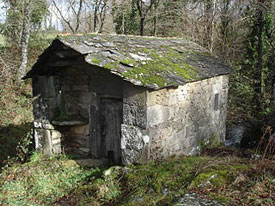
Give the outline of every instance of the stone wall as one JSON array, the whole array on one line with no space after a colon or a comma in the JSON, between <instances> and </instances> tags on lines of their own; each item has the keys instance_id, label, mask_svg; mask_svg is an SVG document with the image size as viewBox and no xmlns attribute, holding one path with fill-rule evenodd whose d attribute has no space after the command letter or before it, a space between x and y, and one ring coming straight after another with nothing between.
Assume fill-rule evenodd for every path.
<instances>
[{"instance_id":1,"label":"stone wall","mask_svg":"<svg viewBox=\"0 0 275 206\"><path fill-rule=\"evenodd\" d=\"M136 162L141 163L147 161L149 157L149 150L150 146L149 145L150 139L147 133L146 126L147 128L147 108L146 110L147 93L145 88L135 86L129 83L124 83L123 89L124 93L123 104L123 123L121 127L121 132L122 136L121 143L122 159L122 163L126 165Z\"/></svg>"},{"instance_id":2,"label":"stone wall","mask_svg":"<svg viewBox=\"0 0 275 206\"><path fill-rule=\"evenodd\" d=\"M133 85L112 74L108 71L85 65L79 66L58 71L54 76L33 77L33 88L35 99L34 104L35 147L47 154L65 152L78 154L86 157L90 155L97 158L98 151L97 138L97 120L99 111L100 97L123 98L123 123L121 127L121 148L123 164L142 163L152 159L161 158L176 154L194 155L200 153L199 142L205 142L212 137L220 141L224 141L225 134L226 107L228 87L228 76L220 76L188 84L174 88L169 88L153 91Z\"/></svg>"},{"instance_id":3,"label":"stone wall","mask_svg":"<svg viewBox=\"0 0 275 206\"><path fill-rule=\"evenodd\" d=\"M33 103L34 121L34 128L35 148L42 151L46 154L58 153L61 152L61 142L62 136L60 132L51 124L51 119L55 116L57 105L58 107L59 92L58 92L60 88L58 86L59 84L58 79L52 76L41 76L33 78L33 93L34 99Z\"/></svg>"},{"instance_id":4,"label":"stone wall","mask_svg":"<svg viewBox=\"0 0 275 206\"><path fill-rule=\"evenodd\" d=\"M221 142L225 141L227 96L228 90L228 76L219 76L200 81L186 84L175 89L164 89L156 91L147 92L147 133L150 138L151 136L150 157L151 159L155 159L169 156L175 154L194 155L200 152L199 142L207 143L211 137Z\"/></svg>"},{"instance_id":5,"label":"stone wall","mask_svg":"<svg viewBox=\"0 0 275 206\"><path fill-rule=\"evenodd\" d=\"M35 141L36 149L41 150L46 154L59 153L63 151L66 153L74 153L85 157L89 155L96 156L96 149L91 143L95 138L95 116L99 109L99 99L101 95L122 98L123 93L122 88L122 80L109 72L98 68L92 68L88 65L81 65L57 71L54 76L42 76L33 78L33 91L35 99L34 104L34 113Z\"/></svg>"}]
</instances>

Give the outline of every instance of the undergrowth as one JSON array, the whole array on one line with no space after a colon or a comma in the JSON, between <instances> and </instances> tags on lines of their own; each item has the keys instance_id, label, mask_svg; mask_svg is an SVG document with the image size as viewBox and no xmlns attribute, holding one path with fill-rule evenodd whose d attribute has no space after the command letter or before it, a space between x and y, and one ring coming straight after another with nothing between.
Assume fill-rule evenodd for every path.
<instances>
[{"instance_id":1,"label":"undergrowth","mask_svg":"<svg viewBox=\"0 0 275 206\"><path fill-rule=\"evenodd\" d=\"M82 168L75 162L70 161L63 157L58 157L46 158L39 154L35 153L32 157L30 162L20 165L15 165L4 170L0 178L0 205L26 205L30 206L39 205L50 205L59 198L69 193L73 189L78 187L90 178L95 177L99 170L97 169L88 169Z\"/></svg>"},{"instance_id":2,"label":"undergrowth","mask_svg":"<svg viewBox=\"0 0 275 206\"><path fill-rule=\"evenodd\" d=\"M210 199L215 199L226 205L264 205L271 206L275 200L275 161L266 159L254 160L246 158L236 153L231 153L227 150L227 155L219 156L215 153L218 149L213 152L214 156L188 157L183 156L179 157L171 157L160 162L152 162L148 164L124 167L115 166L108 168L84 168L78 165L76 161L71 160L64 156L58 156L47 158L38 153L33 154L29 163L14 165L4 170L0 178L0 204L5 205L64 205L68 206L75 205L83 206L88 205L122 205L126 206L137 205L172 205L186 193L195 192L202 195ZM218 150L222 152L222 148Z\"/></svg>"}]
</instances>

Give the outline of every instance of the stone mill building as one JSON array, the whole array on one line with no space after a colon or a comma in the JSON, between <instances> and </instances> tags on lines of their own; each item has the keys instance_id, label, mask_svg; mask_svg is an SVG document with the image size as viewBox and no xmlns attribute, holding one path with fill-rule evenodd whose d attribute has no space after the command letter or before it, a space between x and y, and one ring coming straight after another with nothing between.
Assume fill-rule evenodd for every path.
<instances>
[{"instance_id":1,"label":"stone mill building","mask_svg":"<svg viewBox=\"0 0 275 206\"><path fill-rule=\"evenodd\" d=\"M35 143L36 149L41 150L47 154L64 152L76 154L85 158L108 159L117 164L143 163L151 159L159 159L175 154L194 155L200 152L200 141L206 142L213 137L222 142L225 138L227 97L228 89L228 75L231 69L220 61L209 54L207 50L192 42L183 39L173 38L157 38L111 35L90 35L72 35L56 38L52 43L42 54L30 72L28 72L25 78L32 78L34 99L34 111Z\"/></svg>"}]
</instances>

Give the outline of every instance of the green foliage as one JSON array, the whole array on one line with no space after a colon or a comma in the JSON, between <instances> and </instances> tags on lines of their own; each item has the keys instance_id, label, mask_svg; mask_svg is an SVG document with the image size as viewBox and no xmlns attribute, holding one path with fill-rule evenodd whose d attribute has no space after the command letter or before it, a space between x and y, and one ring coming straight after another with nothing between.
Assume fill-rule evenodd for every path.
<instances>
[{"instance_id":1,"label":"green foliage","mask_svg":"<svg viewBox=\"0 0 275 206\"><path fill-rule=\"evenodd\" d=\"M202 153L209 149L215 148L219 148L218 147L222 146L222 143L216 134L212 134L210 138L207 139L203 138L199 140L198 145L199 143L200 152Z\"/></svg>"},{"instance_id":2,"label":"green foliage","mask_svg":"<svg viewBox=\"0 0 275 206\"><path fill-rule=\"evenodd\" d=\"M28 123L29 124L25 124L17 126L12 126L12 125L4 127L0 127L0 149L1 153L0 158L0 169L1 171L1 167L5 165L9 165L15 162L24 162L27 160L29 156L32 151L32 135L31 130L32 124Z\"/></svg>"},{"instance_id":3,"label":"green foliage","mask_svg":"<svg viewBox=\"0 0 275 206\"><path fill-rule=\"evenodd\" d=\"M247 51L243 63L243 68L242 73L246 75L250 80L251 87L253 88L253 97L252 101L254 105L256 115L261 116L270 113L270 106L272 95L272 90L274 82L275 77L274 72L275 54L274 50L275 46L274 42L275 38L275 32L274 28L275 18L273 10L274 10L275 5L269 0L263 3L259 2L254 4L252 8L247 11L250 16L249 21L245 23L249 24L249 31L246 42Z\"/></svg>"},{"instance_id":4,"label":"green foliage","mask_svg":"<svg viewBox=\"0 0 275 206\"><path fill-rule=\"evenodd\" d=\"M111 167L107 169L86 169L79 166L76 161L68 159L66 156L54 156L49 158L45 157L39 153L35 152L30 159L31 161L22 165L15 165L4 170L0 179L0 202L5 205L66 205L70 204L82 206L87 205L169 205L190 190L194 192L208 194L210 198L218 199L220 201L226 203L230 202L234 205L253 205L259 202L266 205L272 199L272 195L271 191L274 191L274 162L269 160L259 161L255 161L228 156L224 157L172 157L160 162L152 162L146 165L140 165L125 167ZM263 193L267 197L265 200L260 197Z\"/></svg>"},{"instance_id":5,"label":"green foliage","mask_svg":"<svg viewBox=\"0 0 275 206\"><path fill-rule=\"evenodd\" d=\"M96 169L91 169L87 170L80 167L76 164L71 164L67 165L66 161L58 158L52 159L42 158L39 154L35 154L36 157L32 157L32 161L23 165L15 166L6 169L2 174L0 180L1 187L0 188L0 202L5 205L50 205L59 198L69 193L72 189L76 188L86 180L94 175L97 171Z\"/></svg>"},{"instance_id":6,"label":"green foliage","mask_svg":"<svg viewBox=\"0 0 275 206\"><path fill-rule=\"evenodd\" d=\"M31 21L34 27L38 29L41 27L41 24L48 11L48 6L46 1L44 0L32 0L33 4L32 2L33 6L34 4L33 9L31 15Z\"/></svg>"},{"instance_id":7,"label":"green foliage","mask_svg":"<svg viewBox=\"0 0 275 206\"><path fill-rule=\"evenodd\" d=\"M229 108L228 110L230 121L229 123L238 123L244 121L246 121L253 112L255 108L255 105L253 105L253 93L254 95L253 89L248 79L247 75L243 74L241 67L236 67L232 74L231 75L229 87L229 91L228 102Z\"/></svg>"},{"instance_id":8,"label":"green foliage","mask_svg":"<svg viewBox=\"0 0 275 206\"><path fill-rule=\"evenodd\" d=\"M233 181L236 174L237 173L245 171L249 169L249 166L244 164L238 164L237 162L233 164L223 165L225 164L216 164L212 165L210 164L208 168L203 171L202 171L193 179L191 185L190 183L189 188L203 187L208 186L218 186L222 187L222 186L230 184Z\"/></svg>"},{"instance_id":9,"label":"green foliage","mask_svg":"<svg viewBox=\"0 0 275 206\"><path fill-rule=\"evenodd\" d=\"M15 85L14 86L4 85L0 85L0 118L0 125L3 126L7 126L11 124L16 124L14 125L23 124L29 122L31 122L33 118L32 115L32 104L30 96L29 89L28 85L23 84L19 87Z\"/></svg>"},{"instance_id":10,"label":"green foliage","mask_svg":"<svg viewBox=\"0 0 275 206\"><path fill-rule=\"evenodd\" d=\"M137 7L134 0L130 3L131 2L125 2L120 5L115 6L112 10L114 18L115 28L116 33L119 34L139 34L139 16Z\"/></svg>"},{"instance_id":11,"label":"green foliage","mask_svg":"<svg viewBox=\"0 0 275 206\"><path fill-rule=\"evenodd\" d=\"M8 7L7 14L7 19L4 27L3 34L6 36L9 43L13 48L18 48L21 40L22 26L24 11L24 1L8 1L9 9ZM48 10L48 6L46 1L42 0L31 0L31 6L32 10L31 15L31 19L30 19L32 26L31 24L32 31L36 30L36 31L40 29L43 19L46 15Z\"/></svg>"}]
</instances>

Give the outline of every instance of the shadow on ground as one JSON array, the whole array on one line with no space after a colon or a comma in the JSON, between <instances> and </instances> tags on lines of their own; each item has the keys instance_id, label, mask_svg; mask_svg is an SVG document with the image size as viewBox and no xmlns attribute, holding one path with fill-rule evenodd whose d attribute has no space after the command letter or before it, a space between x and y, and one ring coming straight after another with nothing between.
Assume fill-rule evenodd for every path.
<instances>
[{"instance_id":1,"label":"shadow on ground","mask_svg":"<svg viewBox=\"0 0 275 206\"><path fill-rule=\"evenodd\" d=\"M11 125L4 127L0 127L0 168L6 164L8 159L10 158L14 158L19 155L21 155L21 159L22 157L23 159L22 154L17 153L24 152L28 152L24 149L28 149L30 148L25 148L23 147L28 147L32 146L30 145L32 141L30 133L32 128L33 123L25 123L27 124L17 125Z\"/></svg>"}]
</instances>

